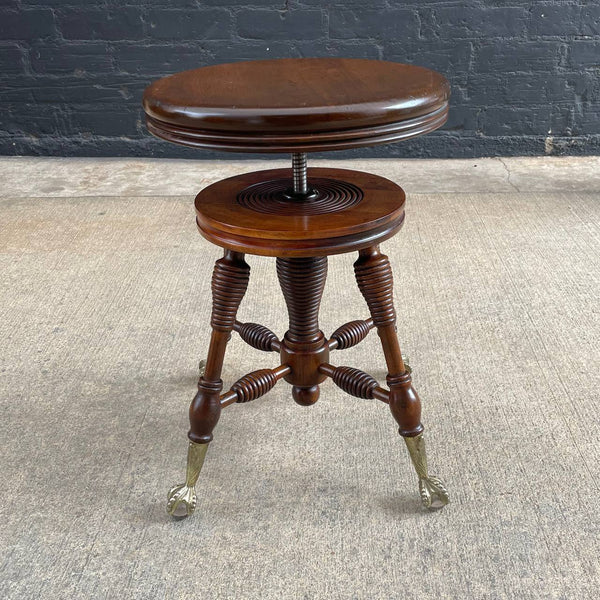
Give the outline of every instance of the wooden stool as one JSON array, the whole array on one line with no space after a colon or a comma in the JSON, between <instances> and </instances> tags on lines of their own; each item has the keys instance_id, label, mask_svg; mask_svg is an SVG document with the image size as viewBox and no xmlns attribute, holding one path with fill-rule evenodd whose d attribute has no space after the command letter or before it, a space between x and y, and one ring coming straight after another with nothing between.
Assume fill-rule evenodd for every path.
<instances>
[{"instance_id":1,"label":"wooden stool","mask_svg":"<svg viewBox=\"0 0 600 600\"><path fill-rule=\"evenodd\" d=\"M292 168L249 173L225 179L199 192L195 202L198 229L206 239L224 248L224 257L216 261L212 281L212 334L206 361L191 408L186 482L169 490L167 511L175 517L189 516L196 507L195 485L222 408L236 402L248 402L268 393L281 378L291 384L294 401L307 407L319 398L319 384L329 377L340 389L360 398L381 400L389 405L417 471L422 502L428 508L446 505L448 494L440 479L428 475L419 398L412 385L410 368L403 361L396 333L392 273L388 259L377 245L395 234L403 224L405 195L399 186L383 177L342 169L307 168L306 152L355 148L391 142L433 131L447 121L449 86L445 78L431 70L409 65L357 59L283 59L219 65L183 72L154 82L145 92L144 101L148 129L156 136L187 146L242 152L292 153ZM236 321L236 313L247 288L251 268L245 261L246 253L276 257L277 274L289 312L289 329L281 340L263 325ZM318 313L327 273L327 255L358 251L358 259L354 264L356 280L370 312L370 318L343 324L327 339L319 327ZM226 346L233 330L257 350L280 353L281 365L275 369L261 369L245 375L223 394L221 375ZM375 327L379 333L387 365L387 389L360 369L330 364L329 352L357 345Z\"/></svg>"}]
</instances>

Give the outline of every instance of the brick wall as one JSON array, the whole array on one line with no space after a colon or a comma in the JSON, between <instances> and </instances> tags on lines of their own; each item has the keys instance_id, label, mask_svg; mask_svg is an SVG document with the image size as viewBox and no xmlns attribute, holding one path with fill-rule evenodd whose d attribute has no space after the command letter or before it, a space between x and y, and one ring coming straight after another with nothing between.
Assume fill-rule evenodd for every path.
<instances>
[{"instance_id":1,"label":"brick wall","mask_svg":"<svg viewBox=\"0 0 600 600\"><path fill-rule=\"evenodd\" d=\"M453 91L450 121L442 131L404 143L345 153L349 155L465 157L490 155L593 154L600 151L600 4L599 0L528 2L521 1L375 0L253 0L246 2L217 0L0 0L0 153L91 156L108 155L207 157L215 154L182 148L154 139L145 132L140 104L142 91L150 81L162 75L217 62L270 57L326 56L364 57L414 63L439 70L451 80Z\"/></svg>"}]
</instances>

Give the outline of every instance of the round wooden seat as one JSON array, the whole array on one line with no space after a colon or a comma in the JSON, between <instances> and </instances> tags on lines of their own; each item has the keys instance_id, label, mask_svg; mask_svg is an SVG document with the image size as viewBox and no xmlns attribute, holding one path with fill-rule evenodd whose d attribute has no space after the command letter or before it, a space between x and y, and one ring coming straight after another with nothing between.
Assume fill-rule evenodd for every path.
<instances>
[{"instance_id":1,"label":"round wooden seat","mask_svg":"<svg viewBox=\"0 0 600 600\"><path fill-rule=\"evenodd\" d=\"M307 257L343 253L374 245L390 237L400 229L404 220L405 194L401 187L386 179L375 175L342 169L309 168L308 175L313 193L307 200L299 201L286 195L292 184L292 169L279 169L255 172L236 176L220 181L206 188L197 195L195 203L198 227L203 236L215 244L240 252L269 256Z\"/></svg>"},{"instance_id":2,"label":"round wooden seat","mask_svg":"<svg viewBox=\"0 0 600 600\"><path fill-rule=\"evenodd\" d=\"M357 59L310 58L252 61L218 65L182 72L156 81L145 90L144 105L149 131L158 137L187 146L243 152L304 152L345 149L388 143L426 133L438 128L447 120L449 84L443 76L426 68L391 62Z\"/></svg>"}]
</instances>

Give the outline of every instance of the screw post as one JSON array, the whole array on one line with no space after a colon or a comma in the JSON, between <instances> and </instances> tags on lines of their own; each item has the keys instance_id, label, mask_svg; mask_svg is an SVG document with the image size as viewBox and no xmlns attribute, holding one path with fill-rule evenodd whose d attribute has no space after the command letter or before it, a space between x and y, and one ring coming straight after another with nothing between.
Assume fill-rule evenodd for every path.
<instances>
[{"instance_id":1,"label":"screw post","mask_svg":"<svg viewBox=\"0 0 600 600\"><path fill-rule=\"evenodd\" d=\"M307 170L307 153L294 153L292 156L293 180L293 190L295 194L306 196L308 193Z\"/></svg>"}]
</instances>

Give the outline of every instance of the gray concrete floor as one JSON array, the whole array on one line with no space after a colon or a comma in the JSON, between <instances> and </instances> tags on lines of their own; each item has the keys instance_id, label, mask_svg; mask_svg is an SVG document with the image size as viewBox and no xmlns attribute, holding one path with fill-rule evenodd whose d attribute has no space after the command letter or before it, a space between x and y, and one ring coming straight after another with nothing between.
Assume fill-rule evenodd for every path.
<instances>
[{"instance_id":1,"label":"gray concrete floor","mask_svg":"<svg viewBox=\"0 0 600 600\"><path fill-rule=\"evenodd\" d=\"M430 467L447 482L453 501L442 512L426 513L420 509L415 476L388 409L380 402L351 399L327 381L318 404L306 410L294 404L284 382L262 399L224 410L199 481L199 509L191 519L173 523L164 511L167 488L183 479L188 405L194 393L198 359L207 349L212 262L221 254L196 233L191 199L201 187L230 174L273 165L269 162L207 162L155 160L0 158L0 514L0 599L185 599L189 598L407 600L594 598L600 587L600 522L598 507L600 471L600 159L594 157L420 161L344 161L335 165L382 173L409 191L406 226L383 246L394 267L398 328L423 403ZM242 320L263 322L280 335L286 330L286 312L271 260L251 256L251 283L239 313ZM321 314L321 326L328 335L343 321L366 317L366 307L353 282L352 256L332 256ZM278 358L250 350L234 335L228 350L223 378L227 387L244 373L276 364ZM358 347L332 355L336 363L358 366L384 381L384 362L377 336L372 334Z\"/></svg>"},{"instance_id":2,"label":"gray concrete floor","mask_svg":"<svg viewBox=\"0 0 600 600\"><path fill-rule=\"evenodd\" d=\"M156 196L196 194L201 188L227 176L259 169L288 167L289 160L209 161L100 158L34 158L0 157L0 195L57 197L69 196ZM534 192L591 192L600 190L600 157L557 158L535 157L531 158L499 158L448 160L319 160L309 161L312 166L334 166L363 170L387 177L397 182L409 193L451 193L488 192L493 193Z\"/></svg>"}]
</instances>

